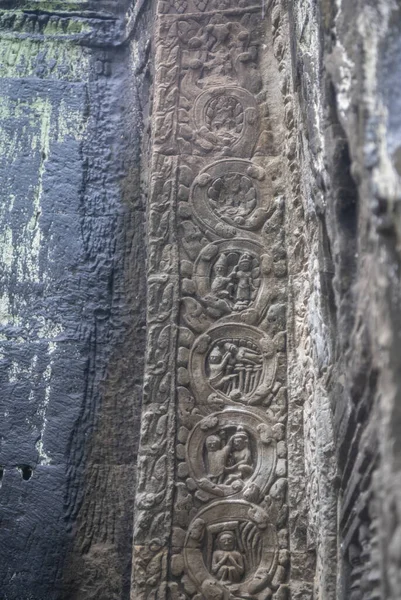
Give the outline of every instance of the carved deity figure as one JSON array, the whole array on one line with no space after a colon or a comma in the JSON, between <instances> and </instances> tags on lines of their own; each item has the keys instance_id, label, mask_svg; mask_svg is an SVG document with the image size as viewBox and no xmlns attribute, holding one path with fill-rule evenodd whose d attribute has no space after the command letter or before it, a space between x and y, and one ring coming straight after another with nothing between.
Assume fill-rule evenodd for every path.
<instances>
[{"instance_id":1,"label":"carved deity figure","mask_svg":"<svg viewBox=\"0 0 401 600\"><path fill-rule=\"evenodd\" d=\"M208 476L212 483L230 485L235 481L249 477L253 473L252 458L248 434L244 430L242 427L238 427L236 432L229 438L226 444L223 444L222 438L215 434L208 436L205 443L206 449L206 456Z\"/></svg>"},{"instance_id":2,"label":"carved deity figure","mask_svg":"<svg viewBox=\"0 0 401 600\"><path fill-rule=\"evenodd\" d=\"M241 258L231 274L231 278L237 281L235 296L235 301L234 310L241 310L247 307L253 296L254 289L252 275L252 258L250 254L246 253L241 256Z\"/></svg>"},{"instance_id":3,"label":"carved deity figure","mask_svg":"<svg viewBox=\"0 0 401 600\"><path fill-rule=\"evenodd\" d=\"M225 473L226 463L228 457L231 449L231 441L222 448L222 442L219 436L215 435L210 435L206 440L207 461L208 469L208 474L211 481L218 484L223 482Z\"/></svg>"},{"instance_id":4,"label":"carved deity figure","mask_svg":"<svg viewBox=\"0 0 401 600\"><path fill-rule=\"evenodd\" d=\"M231 373L235 363L235 359L234 358L237 352L237 348L234 344L226 343L224 346L224 355L217 345L209 355L209 365L210 373L209 380L211 385L216 389L221 389L225 387L225 384L234 379L235 379L235 375Z\"/></svg>"},{"instance_id":5,"label":"carved deity figure","mask_svg":"<svg viewBox=\"0 0 401 600\"><path fill-rule=\"evenodd\" d=\"M246 176L236 173L228 173L214 180L212 184L208 189L208 194L210 205L222 219L239 225L244 225L248 216L253 212L257 205L256 190L251 180Z\"/></svg>"},{"instance_id":6,"label":"carved deity figure","mask_svg":"<svg viewBox=\"0 0 401 600\"><path fill-rule=\"evenodd\" d=\"M230 297L232 285L232 279L231 275L227 277L227 258L225 254L222 254L216 262L213 268L213 273L214 277L211 286L211 290L213 294L219 298L226 298Z\"/></svg>"},{"instance_id":7,"label":"carved deity figure","mask_svg":"<svg viewBox=\"0 0 401 600\"><path fill-rule=\"evenodd\" d=\"M256 389L259 384L262 372L262 355L254 348L239 340L234 343L230 341L218 346L214 347L209 356L208 362L209 374L209 382L214 389L218 390L236 400L241 399L243 395L250 394Z\"/></svg>"},{"instance_id":8,"label":"carved deity figure","mask_svg":"<svg viewBox=\"0 0 401 600\"><path fill-rule=\"evenodd\" d=\"M249 437L242 427L238 427L237 432L230 438L230 454L228 458L228 463L225 469L226 477L225 484L229 485L234 481L240 479L245 479L251 475L253 470L252 466L252 460L251 451L249 445Z\"/></svg>"},{"instance_id":9,"label":"carved deity figure","mask_svg":"<svg viewBox=\"0 0 401 600\"><path fill-rule=\"evenodd\" d=\"M205 120L208 125L210 130L217 133L220 137L224 137L225 143L228 145L235 142L243 128L244 114L243 108L236 98L227 96L223 94L212 99L206 109Z\"/></svg>"},{"instance_id":10,"label":"carved deity figure","mask_svg":"<svg viewBox=\"0 0 401 600\"><path fill-rule=\"evenodd\" d=\"M213 575L221 582L227 584L231 584L240 582L245 572L245 568L243 555L236 549L236 541L234 533L231 531L222 531L217 538L217 548L213 553L211 570Z\"/></svg>"},{"instance_id":11,"label":"carved deity figure","mask_svg":"<svg viewBox=\"0 0 401 600\"><path fill-rule=\"evenodd\" d=\"M210 270L210 294L204 299L208 300L209 304L213 302L217 304L222 300L226 303L228 310L241 311L247 309L256 296L260 285L260 270L256 259L248 252L242 253L238 251L227 252L220 254Z\"/></svg>"}]
</instances>

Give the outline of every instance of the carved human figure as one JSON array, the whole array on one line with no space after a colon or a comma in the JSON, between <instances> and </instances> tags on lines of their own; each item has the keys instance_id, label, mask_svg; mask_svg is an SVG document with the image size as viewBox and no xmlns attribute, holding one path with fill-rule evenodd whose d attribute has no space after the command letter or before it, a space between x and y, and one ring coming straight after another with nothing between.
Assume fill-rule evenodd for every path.
<instances>
[{"instance_id":1,"label":"carved human figure","mask_svg":"<svg viewBox=\"0 0 401 600\"><path fill-rule=\"evenodd\" d=\"M241 399L243 394L250 394L258 387L262 371L262 357L260 352L239 340L234 343L229 341L213 348L209 356L208 362L209 372L209 382L214 389L218 390L234 399Z\"/></svg>"},{"instance_id":2,"label":"carved human figure","mask_svg":"<svg viewBox=\"0 0 401 600\"><path fill-rule=\"evenodd\" d=\"M244 559L242 555L236 548L236 541L234 533L231 531L222 531L217 538L217 548L213 553L211 570L213 575L221 582L227 584L231 584L240 582L244 574L245 570Z\"/></svg>"},{"instance_id":3,"label":"carved human figure","mask_svg":"<svg viewBox=\"0 0 401 600\"><path fill-rule=\"evenodd\" d=\"M210 101L206 109L204 118L210 130L216 133L223 138L226 144L232 143L237 139L243 128L244 114L243 108L236 98L222 94Z\"/></svg>"},{"instance_id":4,"label":"carved human figure","mask_svg":"<svg viewBox=\"0 0 401 600\"><path fill-rule=\"evenodd\" d=\"M211 286L211 290L213 294L219 298L226 298L230 297L231 293L232 283L232 279L231 275L227 277L227 258L224 253L220 255L213 268L213 273L214 277Z\"/></svg>"},{"instance_id":5,"label":"carved human figure","mask_svg":"<svg viewBox=\"0 0 401 600\"><path fill-rule=\"evenodd\" d=\"M234 310L242 310L248 306L252 298L254 290L252 275L252 256L245 252L240 258L238 263L229 277L237 281L235 296Z\"/></svg>"},{"instance_id":6,"label":"carved human figure","mask_svg":"<svg viewBox=\"0 0 401 600\"><path fill-rule=\"evenodd\" d=\"M198 292L210 309L222 308L223 312L240 311L247 309L257 296L261 283L260 265L257 257L249 252L233 249L220 253L213 253L209 251L204 253L198 266L198 271L195 275L195 282L198 288Z\"/></svg>"},{"instance_id":7,"label":"carved human figure","mask_svg":"<svg viewBox=\"0 0 401 600\"><path fill-rule=\"evenodd\" d=\"M223 444L222 438L215 434L208 436L205 442L206 452L206 461L208 476L211 481L216 484L220 484L231 485L234 481L243 480L249 477L253 473L252 461L252 457L248 435L242 427L238 427L236 432L228 439L227 443Z\"/></svg>"},{"instance_id":8,"label":"carved human figure","mask_svg":"<svg viewBox=\"0 0 401 600\"><path fill-rule=\"evenodd\" d=\"M245 479L251 475L253 471L252 464L252 458L248 434L244 431L242 427L238 427L236 432L230 439L230 454L228 458L228 463L225 469L226 476L225 480L225 484L229 485L234 481L240 479Z\"/></svg>"},{"instance_id":9,"label":"carved human figure","mask_svg":"<svg viewBox=\"0 0 401 600\"><path fill-rule=\"evenodd\" d=\"M228 173L214 180L208 189L208 197L211 206L223 220L234 223L238 225L245 225L245 220L253 211L257 205L256 190L250 178L239 173Z\"/></svg>"},{"instance_id":10,"label":"carved human figure","mask_svg":"<svg viewBox=\"0 0 401 600\"><path fill-rule=\"evenodd\" d=\"M217 484L223 483L226 466L226 462L231 450L231 439L227 444L222 447L222 442L219 436L215 435L210 435L206 440L207 463L208 469L208 475L211 481Z\"/></svg>"},{"instance_id":11,"label":"carved human figure","mask_svg":"<svg viewBox=\"0 0 401 600\"><path fill-rule=\"evenodd\" d=\"M237 347L233 344L227 342L224 346L224 355L221 351L218 346L214 347L209 356L209 365L210 373L209 380L211 385L216 389L220 389L224 388L225 384L236 378L235 374L231 373L235 363L235 359L234 358L237 352Z\"/></svg>"}]
</instances>

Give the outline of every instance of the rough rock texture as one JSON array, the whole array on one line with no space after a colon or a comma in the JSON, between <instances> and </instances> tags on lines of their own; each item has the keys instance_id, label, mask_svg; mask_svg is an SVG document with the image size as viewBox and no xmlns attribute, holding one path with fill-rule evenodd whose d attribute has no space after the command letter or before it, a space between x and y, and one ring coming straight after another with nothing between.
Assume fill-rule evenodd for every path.
<instances>
[{"instance_id":1,"label":"rough rock texture","mask_svg":"<svg viewBox=\"0 0 401 600\"><path fill-rule=\"evenodd\" d=\"M147 103L146 71L148 31L147 15L139 5L126 16L126 2L0 2L0 63L1 281L1 410L2 414L0 464L2 469L0 556L1 598L9 600L71 598L125 599L129 594L136 453L140 411L145 328L144 205L140 179L140 150L143 113Z\"/></svg>"},{"instance_id":2,"label":"rough rock texture","mask_svg":"<svg viewBox=\"0 0 401 600\"><path fill-rule=\"evenodd\" d=\"M401 190L400 169L400 33L401 15L399 1L357 2L343 0L335 2L299 1L290 14L294 80L297 103L298 157L301 167L301 195L305 217L303 226L304 274L309 330L303 338L310 348L309 359L312 373L307 415L312 425L306 442L312 451L308 461L311 477L312 534L318 551L317 598L399 598L401 593L399 571L401 554L400 531L399 387L400 383L399 203ZM333 450L337 461L337 478L332 465ZM338 512L334 502L338 487ZM331 420L335 437L328 432ZM337 511L338 536L335 540Z\"/></svg>"}]
</instances>

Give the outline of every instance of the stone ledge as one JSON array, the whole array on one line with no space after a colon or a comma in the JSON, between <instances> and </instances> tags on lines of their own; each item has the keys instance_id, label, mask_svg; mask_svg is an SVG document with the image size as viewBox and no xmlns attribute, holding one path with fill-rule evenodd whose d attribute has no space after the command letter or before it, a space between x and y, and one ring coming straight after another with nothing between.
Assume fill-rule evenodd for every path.
<instances>
[{"instance_id":1,"label":"stone ledge","mask_svg":"<svg viewBox=\"0 0 401 600\"><path fill-rule=\"evenodd\" d=\"M79 15L92 16L99 18L112 18L125 12L132 3L131 0L0 0L0 9L14 10L23 10L48 13L53 14L68 14L77 12Z\"/></svg>"},{"instance_id":2,"label":"stone ledge","mask_svg":"<svg viewBox=\"0 0 401 600\"><path fill-rule=\"evenodd\" d=\"M143 0L134 3L130 0L101 0L97 2L90 0L60 2L56 0L51 1L33 0L0 0L0 37L7 40L23 40L28 39L40 42L50 40L58 42L68 42L93 47L117 47L127 42L135 31L137 22L147 1Z\"/></svg>"}]
</instances>

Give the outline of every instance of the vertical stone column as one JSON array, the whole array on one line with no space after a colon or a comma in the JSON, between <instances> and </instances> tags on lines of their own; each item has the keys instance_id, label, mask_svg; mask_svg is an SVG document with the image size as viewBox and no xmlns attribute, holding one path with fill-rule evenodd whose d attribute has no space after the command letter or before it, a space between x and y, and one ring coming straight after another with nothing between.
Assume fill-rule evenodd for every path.
<instances>
[{"instance_id":1,"label":"vertical stone column","mask_svg":"<svg viewBox=\"0 0 401 600\"><path fill-rule=\"evenodd\" d=\"M150 192L147 214L148 248L148 328L144 402L138 472L132 600L166 599L183 600L251 598L255 600L310 598L314 565L307 561L302 409L294 392L287 398L287 329L294 326L288 306L288 283L285 215L289 201L299 192L296 167L293 161L293 116L286 13L279 3L255 4L225 0L160 0L157 5L155 77Z\"/></svg>"}]
</instances>

